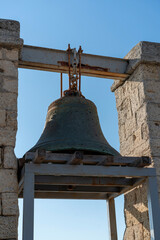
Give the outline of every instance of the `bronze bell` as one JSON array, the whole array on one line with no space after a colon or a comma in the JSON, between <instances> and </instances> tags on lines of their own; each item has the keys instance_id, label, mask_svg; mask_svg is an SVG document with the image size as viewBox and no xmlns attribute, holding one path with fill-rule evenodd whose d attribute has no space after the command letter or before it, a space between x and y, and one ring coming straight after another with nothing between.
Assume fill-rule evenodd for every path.
<instances>
[{"instance_id":1,"label":"bronze bell","mask_svg":"<svg viewBox=\"0 0 160 240\"><path fill-rule=\"evenodd\" d=\"M79 58L79 64L78 62L76 49L71 49L69 44L67 49L68 55L68 62L69 84L69 90L64 92L64 97L62 97L62 72L61 75L61 98L55 101L49 106L46 121L45 127L42 134L40 138L34 147L29 151L36 151L36 149L43 149L47 151L71 153L77 151L82 151L85 153L96 154L119 155L119 153L113 148L112 148L106 140L103 134L100 126L96 107L94 103L84 98L81 93L81 58L82 50L81 45L78 52ZM71 51L73 54L72 64L71 62ZM79 84L79 90L77 89Z\"/></svg>"},{"instance_id":2,"label":"bronze bell","mask_svg":"<svg viewBox=\"0 0 160 240\"><path fill-rule=\"evenodd\" d=\"M42 134L40 138L34 147L29 151L36 151L36 149L44 149L48 151L56 152L60 152L71 153L75 151L82 151L85 153L96 154L119 155L117 151L109 145L102 132L99 121L96 107L94 103L89 100L84 98L79 92L72 92L66 91L65 96L51 103L48 110L45 127Z\"/></svg>"}]
</instances>

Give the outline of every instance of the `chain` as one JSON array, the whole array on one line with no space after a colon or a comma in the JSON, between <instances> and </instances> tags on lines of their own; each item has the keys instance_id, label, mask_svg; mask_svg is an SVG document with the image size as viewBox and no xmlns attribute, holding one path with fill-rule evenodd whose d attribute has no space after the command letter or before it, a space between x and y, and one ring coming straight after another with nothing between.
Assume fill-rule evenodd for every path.
<instances>
[{"instance_id":1,"label":"chain","mask_svg":"<svg viewBox=\"0 0 160 240\"><path fill-rule=\"evenodd\" d=\"M79 50L77 53L76 48L71 49L69 43L68 48L68 58L69 74L69 90L76 91L78 91L78 80L79 82L79 92L81 89L81 56L82 50L80 45ZM73 59L71 64L71 57L70 55L72 51L73 55ZM79 75L78 72L78 65L79 67ZM72 67L72 73L71 70L71 65ZM78 58L78 54L79 56L79 61Z\"/></svg>"}]
</instances>

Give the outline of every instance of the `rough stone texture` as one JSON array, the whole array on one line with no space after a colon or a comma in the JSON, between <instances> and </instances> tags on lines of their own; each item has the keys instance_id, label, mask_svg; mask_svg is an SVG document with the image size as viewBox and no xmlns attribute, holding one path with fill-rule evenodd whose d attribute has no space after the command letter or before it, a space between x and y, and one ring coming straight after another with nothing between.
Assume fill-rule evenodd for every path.
<instances>
[{"instance_id":1,"label":"rough stone texture","mask_svg":"<svg viewBox=\"0 0 160 240\"><path fill-rule=\"evenodd\" d=\"M23 44L23 40L19 38L20 32L20 26L19 22L10 20L0 19L0 46L2 46L4 48L14 49L21 48Z\"/></svg>"},{"instance_id":2,"label":"rough stone texture","mask_svg":"<svg viewBox=\"0 0 160 240\"><path fill-rule=\"evenodd\" d=\"M17 170L17 161L14 152L14 148L16 139L17 123L17 105L18 83L18 62L19 50L22 45L23 41L19 37L19 31L20 27L19 23L15 21L7 20L0 19L0 104L0 169L0 233L0 239L17 239L18 215L18 193Z\"/></svg>"},{"instance_id":3,"label":"rough stone texture","mask_svg":"<svg viewBox=\"0 0 160 240\"><path fill-rule=\"evenodd\" d=\"M18 198L17 193L2 193L2 213L4 216L17 215L17 216L19 215L18 202Z\"/></svg>"},{"instance_id":4,"label":"rough stone texture","mask_svg":"<svg viewBox=\"0 0 160 240\"><path fill-rule=\"evenodd\" d=\"M128 69L128 73L132 73L129 79L122 85L118 87L115 91L116 102L118 114L119 124L120 149L121 155L132 156L150 156L152 160L152 165L156 167L157 171L157 176L159 187L159 196L160 194L160 93L160 44L153 43L141 42L133 48L129 54L124 58L130 59ZM125 195L125 209L124 209L126 224L126 228L124 236L124 240L138 240L136 239L146 240L150 240L150 233L148 217L148 212L146 192L146 186L143 185Z\"/></svg>"},{"instance_id":5,"label":"rough stone texture","mask_svg":"<svg viewBox=\"0 0 160 240\"><path fill-rule=\"evenodd\" d=\"M17 216L0 216L0 239L17 239L17 228L18 220Z\"/></svg>"},{"instance_id":6,"label":"rough stone texture","mask_svg":"<svg viewBox=\"0 0 160 240\"><path fill-rule=\"evenodd\" d=\"M0 146L0 169L2 166L2 148Z\"/></svg>"},{"instance_id":7,"label":"rough stone texture","mask_svg":"<svg viewBox=\"0 0 160 240\"><path fill-rule=\"evenodd\" d=\"M19 22L14 20L0 19L0 28L2 31L7 30L8 30L11 35L12 32L16 32L18 34L15 36L19 37L20 28L20 24ZM5 35L9 36L6 34L5 34Z\"/></svg>"},{"instance_id":8,"label":"rough stone texture","mask_svg":"<svg viewBox=\"0 0 160 240\"><path fill-rule=\"evenodd\" d=\"M16 79L4 78L3 87L4 92L10 92L18 94L18 83Z\"/></svg>"},{"instance_id":9,"label":"rough stone texture","mask_svg":"<svg viewBox=\"0 0 160 240\"><path fill-rule=\"evenodd\" d=\"M17 111L17 94L13 93L6 93L2 92L1 94L0 92L0 103L1 101L0 109L10 110L14 110Z\"/></svg>"},{"instance_id":10,"label":"rough stone texture","mask_svg":"<svg viewBox=\"0 0 160 240\"><path fill-rule=\"evenodd\" d=\"M18 188L17 181L17 174L16 170L4 169L1 168L0 171L0 193L9 192L17 192Z\"/></svg>"},{"instance_id":11,"label":"rough stone texture","mask_svg":"<svg viewBox=\"0 0 160 240\"><path fill-rule=\"evenodd\" d=\"M147 42L143 41L144 42L140 42L134 47L132 49L125 57L125 59L129 59L129 64L126 70L126 73L130 74L134 73L133 72L140 64L145 63L151 64L153 65L160 64L160 43ZM123 85L123 81L119 80L120 81L115 81L111 88L111 91L115 92L115 89L122 85ZM158 75L156 77L157 72L155 72L155 80Z\"/></svg>"},{"instance_id":12,"label":"rough stone texture","mask_svg":"<svg viewBox=\"0 0 160 240\"><path fill-rule=\"evenodd\" d=\"M18 169L17 168L17 161L16 157L14 153L14 148L9 146L8 146L4 148L4 168Z\"/></svg>"},{"instance_id":13,"label":"rough stone texture","mask_svg":"<svg viewBox=\"0 0 160 240\"><path fill-rule=\"evenodd\" d=\"M7 145L15 147L16 135L16 130L11 129L13 128L7 127L5 128L0 128L0 145L2 146L4 146L2 145L7 146Z\"/></svg>"},{"instance_id":14,"label":"rough stone texture","mask_svg":"<svg viewBox=\"0 0 160 240\"><path fill-rule=\"evenodd\" d=\"M18 57L18 51L13 49L12 50L4 49L6 48L2 49L2 53L4 58L8 60L15 61L17 61Z\"/></svg>"},{"instance_id":15,"label":"rough stone texture","mask_svg":"<svg viewBox=\"0 0 160 240\"><path fill-rule=\"evenodd\" d=\"M18 74L17 67L16 67L14 62L7 60L0 60L0 72L3 73L3 76L15 77L16 79L18 76Z\"/></svg>"},{"instance_id":16,"label":"rough stone texture","mask_svg":"<svg viewBox=\"0 0 160 240\"><path fill-rule=\"evenodd\" d=\"M6 125L6 110L0 110L0 127L5 127Z\"/></svg>"}]
</instances>

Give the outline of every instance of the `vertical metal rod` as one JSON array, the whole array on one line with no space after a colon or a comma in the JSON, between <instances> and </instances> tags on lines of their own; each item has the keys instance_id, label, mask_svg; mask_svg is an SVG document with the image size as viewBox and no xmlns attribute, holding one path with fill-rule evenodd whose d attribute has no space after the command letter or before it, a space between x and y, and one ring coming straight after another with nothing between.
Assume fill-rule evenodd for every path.
<instances>
[{"instance_id":1,"label":"vertical metal rod","mask_svg":"<svg viewBox=\"0 0 160 240\"><path fill-rule=\"evenodd\" d=\"M71 90L71 84L70 71L70 52L71 48L70 50L70 44L68 44L68 58L69 72L69 90Z\"/></svg>"},{"instance_id":2,"label":"vertical metal rod","mask_svg":"<svg viewBox=\"0 0 160 240\"><path fill-rule=\"evenodd\" d=\"M115 210L115 205L114 198L110 198L112 199L108 199L107 202L107 207L108 217L109 231L110 237L109 235L109 240L118 240L117 235L116 217Z\"/></svg>"},{"instance_id":3,"label":"vertical metal rod","mask_svg":"<svg viewBox=\"0 0 160 240\"><path fill-rule=\"evenodd\" d=\"M82 49L80 45L79 50L79 91L81 91L81 57Z\"/></svg>"},{"instance_id":4,"label":"vertical metal rod","mask_svg":"<svg viewBox=\"0 0 160 240\"><path fill-rule=\"evenodd\" d=\"M25 172L24 175L24 183L23 200L23 235L22 239L25 240L33 240L34 232L34 174L32 173Z\"/></svg>"},{"instance_id":5,"label":"vertical metal rod","mask_svg":"<svg viewBox=\"0 0 160 240\"><path fill-rule=\"evenodd\" d=\"M156 177L149 177L147 181L147 192L148 202L149 218L150 228L151 240L159 240L160 238L160 209L158 193L157 181Z\"/></svg>"},{"instance_id":6,"label":"vertical metal rod","mask_svg":"<svg viewBox=\"0 0 160 240\"><path fill-rule=\"evenodd\" d=\"M62 97L63 89L63 77L61 72L60 74L60 82L61 88L60 86L61 91L60 89L61 93L60 91L61 94L61 98Z\"/></svg>"}]
</instances>

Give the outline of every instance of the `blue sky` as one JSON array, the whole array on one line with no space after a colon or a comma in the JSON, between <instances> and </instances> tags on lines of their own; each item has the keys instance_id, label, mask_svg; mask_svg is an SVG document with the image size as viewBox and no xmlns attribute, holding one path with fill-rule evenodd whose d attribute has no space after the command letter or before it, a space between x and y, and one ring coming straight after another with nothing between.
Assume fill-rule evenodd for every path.
<instances>
[{"instance_id":1,"label":"blue sky","mask_svg":"<svg viewBox=\"0 0 160 240\"><path fill-rule=\"evenodd\" d=\"M81 45L85 53L97 54L100 55L123 58L134 45L141 41L147 41L160 42L160 1L156 0L120 0L84 0L44 0L6 0L1 2L0 13L1 18L17 20L21 23L21 36L24 40L24 44L66 50L69 42L73 48ZM35 239L40 240L45 238L50 240L55 238L59 240L64 239L93 239L108 239L107 216L106 205L105 201L93 201L35 200ZM18 122L18 129L16 146L15 150L17 157L21 157L26 151L36 143L43 129L48 106L51 102L60 97L60 85L59 74L47 72L19 69ZM109 91L113 81L112 80L87 77L82 77L82 91L85 97L95 102L98 110L101 125L105 136L111 145L119 151L118 122L114 94ZM123 206L123 197L119 197L116 201L119 239L122 239L124 229ZM19 240L21 237L22 201L20 201L20 215ZM68 78L64 75L64 89L67 89Z\"/></svg>"}]
</instances>

